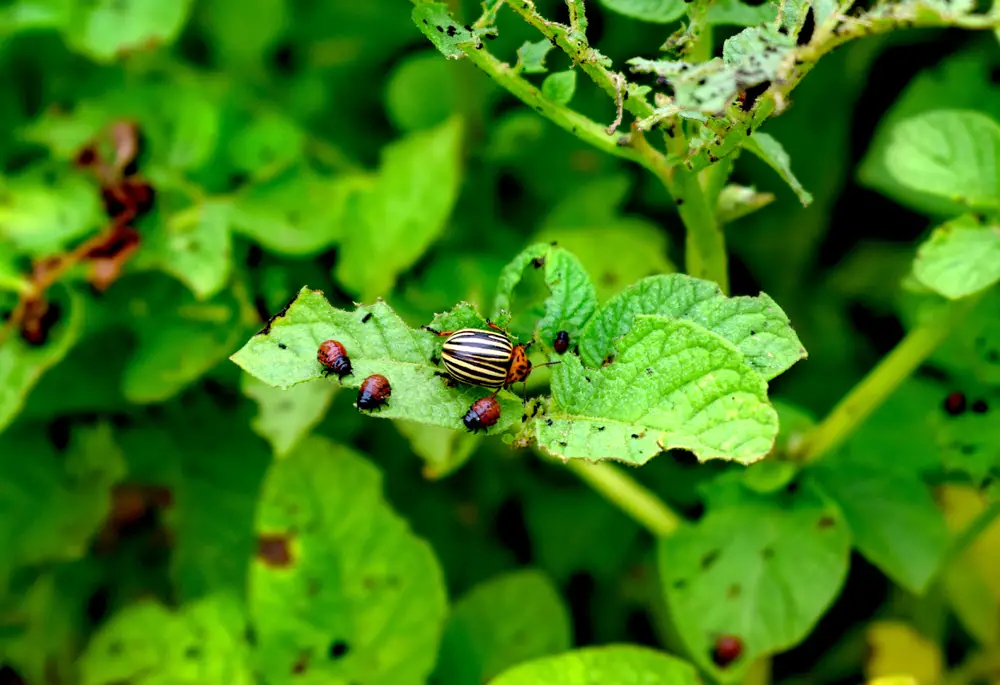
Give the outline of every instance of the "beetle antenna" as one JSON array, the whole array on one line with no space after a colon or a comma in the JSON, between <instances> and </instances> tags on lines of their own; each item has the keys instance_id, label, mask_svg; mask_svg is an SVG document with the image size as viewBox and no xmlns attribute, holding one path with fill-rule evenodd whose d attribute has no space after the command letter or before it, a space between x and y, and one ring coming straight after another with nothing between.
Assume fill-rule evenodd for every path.
<instances>
[{"instance_id":1,"label":"beetle antenna","mask_svg":"<svg viewBox=\"0 0 1000 685\"><path fill-rule=\"evenodd\" d=\"M547 366L554 365L562 363L561 359L555 361L551 361L539 364L536 364L532 365L532 369Z\"/></svg>"}]
</instances>

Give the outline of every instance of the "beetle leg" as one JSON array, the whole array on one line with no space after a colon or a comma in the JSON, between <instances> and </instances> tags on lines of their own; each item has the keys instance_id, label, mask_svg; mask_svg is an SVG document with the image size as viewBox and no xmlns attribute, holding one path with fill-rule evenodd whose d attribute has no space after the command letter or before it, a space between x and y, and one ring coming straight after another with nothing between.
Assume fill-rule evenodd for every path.
<instances>
[{"instance_id":1,"label":"beetle leg","mask_svg":"<svg viewBox=\"0 0 1000 685\"><path fill-rule=\"evenodd\" d=\"M498 326L490 320L488 319L487 318L486 322L489 327L495 330L506 334L506 331L502 328Z\"/></svg>"},{"instance_id":2,"label":"beetle leg","mask_svg":"<svg viewBox=\"0 0 1000 685\"><path fill-rule=\"evenodd\" d=\"M428 326L424 325L421 328L434 334L438 336L444 337L452 335L455 331L438 331Z\"/></svg>"}]
</instances>

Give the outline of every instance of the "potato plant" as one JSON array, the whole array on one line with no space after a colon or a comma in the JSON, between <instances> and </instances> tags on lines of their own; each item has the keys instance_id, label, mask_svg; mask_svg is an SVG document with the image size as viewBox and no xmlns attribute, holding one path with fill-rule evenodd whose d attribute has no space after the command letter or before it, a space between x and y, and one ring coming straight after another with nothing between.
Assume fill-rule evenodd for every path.
<instances>
[{"instance_id":1,"label":"potato plant","mask_svg":"<svg viewBox=\"0 0 1000 685\"><path fill-rule=\"evenodd\" d=\"M962 0L449 0L257 0L10 0L0 8L0 598L0 685L244 684L451 685L981 683L1000 675L1000 499L1000 48L1000 5ZM512 370L522 350L533 364L529 375Z\"/></svg>"}]
</instances>

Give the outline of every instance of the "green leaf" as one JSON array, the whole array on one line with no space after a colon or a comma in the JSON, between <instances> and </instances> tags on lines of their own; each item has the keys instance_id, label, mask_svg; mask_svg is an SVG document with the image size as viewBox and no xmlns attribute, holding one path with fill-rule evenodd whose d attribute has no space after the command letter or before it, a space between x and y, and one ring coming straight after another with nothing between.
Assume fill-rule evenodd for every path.
<instances>
[{"instance_id":1,"label":"green leaf","mask_svg":"<svg viewBox=\"0 0 1000 685\"><path fill-rule=\"evenodd\" d=\"M275 45L286 31L293 18L285 0L263 0L254 4L254 12L248 13L239 0L210 0L200 4L199 20L211 37L214 51L226 63L232 67L251 69L262 65L269 55L267 51Z\"/></svg>"},{"instance_id":2,"label":"green leaf","mask_svg":"<svg viewBox=\"0 0 1000 685\"><path fill-rule=\"evenodd\" d=\"M462 98L458 79L452 65L440 59L440 55L432 50L426 50L410 56L399 63L390 74L385 96L386 112L395 126L403 131L415 131L432 127L444 123L459 106Z\"/></svg>"},{"instance_id":3,"label":"green leaf","mask_svg":"<svg viewBox=\"0 0 1000 685\"><path fill-rule=\"evenodd\" d=\"M659 569L671 617L691 657L712 675L720 673L711 659L717 637L725 635L734 636L744 644L741 657L728 668L727 676L734 676L757 658L790 648L805 637L837 596L848 571L850 536L841 512L826 500L814 484L805 479L794 493L783 492L776 496L761 496L736 483L717 486L715 497L709 497L706 515L695 524L683 527L673 535L659 540Z\"/></svg>"},{"instance_id":4,"label":"green leaf","mask_svg":"<svg viewBox=\"0 0 1000 685\"><path fill-rule=\"evenodd\" d=\"M749 5L737 0L718 0L710 5L705 16L707 23L711 25L722 25L753 26L771 22L777 17L777 7L775 3L768 2L755 6Z\"/></svg>"},{"instance_id":5,"label":"green leaf","mask_svg":"<svg viewBox=\"0 0 1000 685\"><path fill-rule=\"evenodd\" d=\"M698 685L701 681L696 671L690 664L667 654L644 647L629 645L609 645L575 650L561 655L536 660L516 666L490 681L488 685L537 685L541 683L557 683L561 685L591 685L595 683L633 683L645 685Z\"/></svg>"},{"instance_id":6,"label":"green leaf","mask_svg":"<svg viewBox=\"0 0 1000 685\"><path fill-rule=\"evenodd\" d=\"M318 254L341 240L350 228L348 209L354 195L368 184L364 176L350 175L328 178L304 167L296 167L267 181L249 186L235 196L231 220L234 229L254 240L270 251L289 256L304 256Z\"/></svg>"},{"instance_id":7,"label":"green leaf","mask_svg":"<svg viewBox=\"0 0 1000 685\"><path fill-rule=\"evenodd\" d=\"M274 317L264 329L250 339L231 359L243 369L269 385L285 389L302 382L323 378L323 370L317 360L319 344L328 339L336 339L344 345L352 362L354 374L343 378L343 386L357 389L368 374L379 373L390 381L392 393L387 405L374 415L383 418L400 418L427 424L463 430L462 418L473 402L488 393L483 389L464 386L449 389L436 374L441 370L430 361L437 348L436 335L411 329L382 301L360 307L353 312L334 309L320 292L303 288L284 310ZM521 419L521 402L508 392L497 395L502 407L501 418L491 433L499 433ZM464 312L465 320L481 322L470 310L456 309ZM362 321L368 313L372 315L367 322ZM336 383L335 377L324 382Z\"/></svg>"},{"instance_id":8,"label":"green leaf","mask_svg":"<svg viewBox=\"0 0 1000 685\"><path fill-rule=\"evenodd\" d=\"M547 39L544 38L536 42L525 41L523 45L517 50L518 62L521 67L521 71L526 74L538 74L546 72L545 59L547 55L555 46Z\"/></svg>"},{"instance_id":9,"label":"green leaf","mask_svg":"<svg viewBox=\"0 0 1000 685\"><path fill-rule=\"evenodd\" d=\"M209 200L164 217L150 226L143 226L143 246L135 261L137 267L145 266L161 269L183 282L199 300L206 300L218 294L228 281L232 267L230 222L232 214L232 205L226 200Z\"/></svg>"},{"instance_id":10,"label":"green leaf","mask_svg":"<svg viewBox=\"0 0 1000 685\"><path fill-rule=\"evenodd\" d=\"M558 331L567 331L572 339L576 338L597 307L596 293L588 275L576 257L566 250L552 245L534 244L526 248L509 263L500 274L494 303L495 319L502 321L512 309L514 290L521 281L525 271L530 266L536 269L544 267L544 278L550 292L544 303L544 316L537 323L534 331L545 345L550 346Z\"/></svg>"},{"instance_id":11,"label":"green leaf","mask_svg":"<svg viewBox=\"0 0 1000 685\"><path fill-rule=\"evenodd\" d=\"M109 62L128 53L158 47L172 42L179 34L185 23L192 4L192 0L179 0L165 4L159 0L132 0L122 3L111 0L99 0L83 10L78 22L71 25L70 41L74 48L96 61Z\"/></svg>"},{"instance_id":12,"label":"green leaf","mask_svg":"<svg viewBox=\"0 0 1000 685\"><path fill-rule=\"evenodd\" d=\"M730 223L761 209L772 203L776 199L773 194L765 192L758 192L754 188L735 184L727 184L718 195L717 212L720 224Z\"/></svg>"},{"instance_id":13,"label":"green leaf","mask_svg":"<svg viewBox=\"0 0 1000 685\"><path fill-rule=\"evenodd\" d=\"M458 685L477 685L487 682L505 669L525 661L564 652L571 647L570 616L556 588L545 575L535 570L522 570L500 576L475 587L456 603L445 627L435 676L440 682Z\"/></svg>"},{"instance_id":14,"label":"green leaf","mask_svg":"<svg viewBox=\"0 0 1000 685\"><path fill-rule=\"evenodd\" d=\"M776 171L795 193L802 205L807 207L812 201L812 195L805 190L791 171L791 160L781 144L771 136L757 131L744 143L744 147L758 157Z\"/></svg>"},{"instance_id":15,"label":"green leaf","mask_svg":"<svg viewBox=\"0 0 1000 685\"><path fill-rule=\"evenodd\" d=\"M893 580L914 593L923 593L939 568L950 541L944 519L919 474L909 463L872 463L869 459L847 458L838 455L823 461L811 470L822 487L840 507L858 549Z\"/></svg>"},{"instance_id":16,"label":"green leaf","mask_svg":"<svg viewBox=\"0 0 1000 685\"><path fill-rule=\"evenodd\" d=\"M1000 207L1000 125L990 118L977 112L956 110L939 110L925 113L900 122L891 130L885 158L886 169L898 184L913 191L976 209L995 209Z\"/></svg>"},{"instance_id":17,"label":"green leaf","mask_svg":"<svg viewBox=\"0 0 1000 685\"><path fill-rule=\"evenodd\" d=\"M21 410L28 395L46 371L62 360L79 339L84 321L82 301L74 291L68 290L65 295L60 294L61 287L52 292L52 307L59 307L60 316L44 343L38 347L25 342L16 329L8 332L7 339L0 343L0 432L9 425Z\"/></svg>"},{"instance_id":18,"label":"green leaf","mask_svg":"<svg viewBox=\"0 0 1000 685\"><path fill-rule=\"evenodd\" d=\"M950 299L960 299L991 286L1000 280L1000 222L990 220L982 221L971 215L963 215L934 229L929 239L920 246L913 268L915 277L924 285L941 295Z\"/></svg>"},{"instance_id":19,"label":"green leaf","mask_svg":"<svg viewBox=\"0 0 1000 685\"><path fill-rule=\"evenodd\" d=\"M412 17L414 23L440 52L450 59L459 59L465 55L459 45L481 43L481 37L487 31L480 29L468 30L454 20L447 4L439 2L424 2L413 8Z\"/></svg>"},{"instance_id":20,"label":"green leaf","mask_svg":"<svg viewBox=\"0 0 1000 685\"><path fill-rule=\"evenodd\" d=\"M0 523L0 546L4 551L0 564L0 588L4 587L9 573L19 566L31 566L80 558L86 554L91 539L107 516L111 503L111 488L124 474L124 460L106 424L80 430L73 434L66 454L57 454L41 432L26 426L6 432L0 439Z\"/></svg>"},{"instance_id":21,"label":"green leaf","mask_svg":"<svg viewBox=\"0 0 1000 685\"><path fill-rule=\"evenodd\" d=\"M142 294L129 298L127 305L132 314L131 322L137 336L136 347L125 369L122 380L122 392L130 402L141 404L163 401L177 394L223 360L245 333L245 325L240 322L240 308L232 293L225 292L210 300L200 302L182 290L179 294L170 282L161 286L148 286L137 291Z\"/></svg>"},{"instance_id":22,"label":"green leaf","mask_svg":"<svg viewBox=\"0 0 1000 685\"><path fill-rule=\"evenodd\" d=\"M893 131L899 123L922 113L940 109L944 102L951 108L981 111L995 119L1000 119L1000 92L992 81L991 75L995 60L995 47L984 44L976 44L950 55L932 67L921 71L908 85L879 123L868 149L858 168L858 179L864 185L874 189L905 205L926 213L945 216L963 213L967 208L946 199L915 191L897 181L887 168L887 154Z\"/></svg>"},{"instance_id":23,"label":"green leaf","mask_svg":"<svg viewBox=\"0 0 1000 685\"><path fill-rule=\"evenodd\" d=\"M560 105L566 105L572 100L576 87L576 70L566 70L568 71L556 72L551 74L546 77L542 84L542 94L547 98L555 102Z\"/></svg>"},{"instance_id":24,"label":"green leaf","mask_svg":"<svg viewBox=\"0 0 1000 685\"><path fill-rule=\"evenodd\" d=\"M20 267L14 254L4 249L0 254L0 291L7 291L24 294L30 293L32 288L30 281L28 280Z\"/></svg>"},{"instance_id":25,"label":"green leaf","mask_svg":"<svg viewBox=\"0 0 1000 685\"><path fill-rule=\"evenodd\" d=\"M459 469L472 455L481 440L478 436L465 433L457 433L450 428L397 419L394 426L409 440L412 451L426 463L422 473L425 478L434 480L442 478Z\"/></svg>"},{"instance_id":26,"label":"green leaf","mask_svg":"<svg viewBox=\"0 0 1000 685\"><path fill-rule=\"evenodd\" d=\"M337 390L337 384L321 381L306 382L286 389L272 387L250 375L243 375L241 382L242 393L258 404L258 414L251 423L254 431L270 443L277 458L285 458L295 447L325 416Z\"/></svg>"},{"instance_id":27,"label":"green leaf","mask_svg":"<svg viewBox=\"0 0 1000 685\"><path fill-rule=\"evenodd\" d=\"M423 683L434 665L446 612L446 596L441 571L429 546L413 535L405 521L395 514L382 499L380 473L357 453L319 438L309 438L287 459L273 463L265 481L255 524L260 543L259 554L250 571L250 611L258 635L257 656L264 677L273 682L285 682L295 670L310 674L314 680L401 685Z\"/></svg>"},{"instance_id":28,"label":"green leaf","mask_svg":"<svg viewBox=\"0 0 1000 685\"><path fill-rule=\"evenodd\" d=\"M782 373L807 355L785 314L771 298L763 293L756 297L724 297L716 284L681 274L671 274L643 279L623 291L603 306L587 325L580 340L580 354L585 364L592 367L600 366L612 354L615 340L629 331L637 315L652 315L689 320L729 341L742 353L745 362L765 379L769 380Z\"/></svg>"},{"instance_id":29,"label":"green leaf","mask_svg":"<svg viewBox=\"0 0 1000 685\"><path fill-rule=\"evenodd\" d=\"M563 458L614 459L640 465L662 450L677 448L691 450L701 461L718 458L750 463L763 457L771 450L778 430L777 414L768 403L765 380L746 363L741 353L730 343L691 321L653 316L635 316L630 329L617 343L614 362L597 370L586 369L576 356L567 355L553 373L552 388L556 406L535 426L539 445L549 453Z\"/></svg>"},{"instance_id":30,"label":"green leaf","mask_svg":"<svg viewBox=\"0 0 1000 685\"><path fill-rule=\"evenodd\" d=\"M306 134L291 118L272 112L263 112L248 121L236 130L228 143L228 156L236 170L246 174L254 181L263 181L272 178L290 168L302 157L306 141ZM223 0L227 5L240 6L231 0Z\"/></svg>"},{"instance_id":31,"label":"green leaf","mask_svg":"<svg viewBox=\"0 0 1000 685\"><path fill-rule=\"evenodd\" d=\"M218 595L183 606L175 612L156 601L147 599L126 607L111 618L92 638L80 660L80 685L112 685L126 681L138 685L153 685L166 682L188 685L210 682L237 685L251 685L256 682L249 667L249 650L242 637L245 630L245 620L238 602L226 595Z\"/></svg>"},{"instance_id":32,"label":"green leaf","mask_svg":"<svg viewBox=\"0 0 1000 685\"><path fill-rule=\"evenodd\" d=\"M363 300L372 300L389 292L399 275L417 261L445 229L458 195L461 173L461 143L463 136L462 118L456 116L438 127L410 134L382 149L382 165L372 186L354 198L350 213L351 230L345 235L335 274L338 280L348 290L361 294Z\"/></svg>"},{"instance_id":33,"label":"green leaf","mask_svg":"<svg viewBox=\"0 0 1000 685\"><path fill-rule=\"evenodd\" d=\"M631 18L653 23L670 23L683 16L686 10L686 5L680 0L599 0L603 6L615 12Z\"/></svg>"},{"instance_id":34,"label":"green leaf","mask_svg":"<svg viewBox=\"0 0 1000 685\"><path fill-rule=\"evenodd\" d=\"M44 257L58 252L90 233L95 232L105 221L97 187L87 178L79 173L61 174L52 179L40 168L10 179L0 178L0 241L10 243L16 251L37 257Z\"/></svg>"}]
</instances>

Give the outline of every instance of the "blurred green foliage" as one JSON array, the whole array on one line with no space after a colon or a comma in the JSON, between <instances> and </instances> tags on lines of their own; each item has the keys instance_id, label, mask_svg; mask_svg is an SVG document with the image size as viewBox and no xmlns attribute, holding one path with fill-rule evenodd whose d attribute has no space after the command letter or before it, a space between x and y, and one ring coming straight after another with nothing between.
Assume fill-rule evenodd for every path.
<instances>
[{"instance_id":1,"label":"blurred green foliage","mask_svg":"<svg viewBox=\"0 0 1000 685\"><path fill-rule=\"evenodd\" d=\"M904 676L917 683L976 683L995 678L1000 647L1000 420L1000 88L999 8L938 0L853 4L803 0L590 0L406 2L399 0L3 0L0 12L0 684L321 683L407 685L753 682L826 683ZM481 326L493 316L542 363L525 385L500 392L501 420L484 435L463 432L460 419L484 388L448 387L435 374L440 341L419 327ZM355 390L371 372L390 376L394 390L385 411L370 417L355 409ZM323 378L315 348L329 336L345 342L355 375ZM572 340L565 356L551 349L559 330ZM605 458L643 465L631 470L586 461Z\"/></svg>"}]
</instances>

